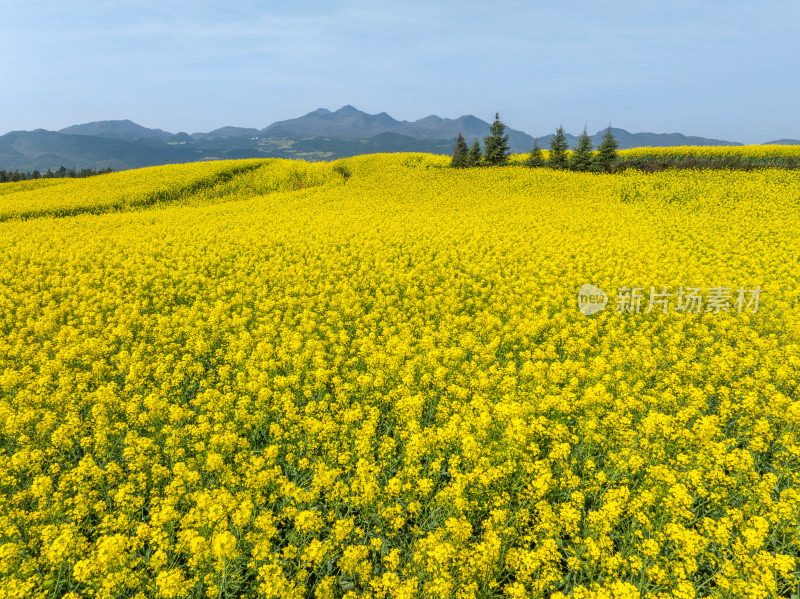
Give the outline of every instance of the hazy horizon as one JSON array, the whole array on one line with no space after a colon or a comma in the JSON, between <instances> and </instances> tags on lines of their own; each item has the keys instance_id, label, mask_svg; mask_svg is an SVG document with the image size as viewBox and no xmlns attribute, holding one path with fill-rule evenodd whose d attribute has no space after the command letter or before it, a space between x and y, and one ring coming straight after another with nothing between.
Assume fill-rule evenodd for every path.
<instances>
[{"instance_id":1,"label":"hazy horizon","mask_svg":"<svg viewBox=\"0 0 800 599\"><path fill-rule=\"evenodd\" d=\"M656 6L631 2L580 2L568 6L504 1L489 8L477 2L452 3L307 2L302 5L265 5L249 0L225 7L207 0L118 4L107 0L92 0L76 5L45 0L5 4L0 39L6 70L1 86L0 134L15 130L56 129L95 121L128 119L142 126L174 132L206 132L225 126L262 128L276 121L294 118L323 107L333 111L347 104L370 114L385 112L398 120L414 121L433 114L448 119L470 114L489 122L498 110L506 125L540 138L562 124L569 133L594 132L611 125L631 132L674 133L752 144L787 138L800 139L800 119L795 112L800 85L791 75L800 9L784 3L678 2Z\"/></svg>"}]
</instances>

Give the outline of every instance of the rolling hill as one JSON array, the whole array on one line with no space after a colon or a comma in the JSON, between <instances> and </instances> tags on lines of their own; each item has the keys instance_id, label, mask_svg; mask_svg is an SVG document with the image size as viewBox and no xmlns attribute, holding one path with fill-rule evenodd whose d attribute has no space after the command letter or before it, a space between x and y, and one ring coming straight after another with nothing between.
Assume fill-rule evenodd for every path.
<instances>
[{"instance_id":1,"label":"rolling hill","mask_svg":"<svg viewBox=\"0 0 800 599\"><path fill-rule=\"evenodd\" d=\"M397 120L386 113L369 114L348 105L334 111L321 108L300 117L275 122L261 129L228 126L204 133L175 133L144 127L129 120L100 121L71 126L57 131L13 131L0 136L0 169L26 171L56 169L63 165L68 168L111 168L115 170L206 160L266 157L301 158L308 160L328 160L372 152L424 152L450 155L457 134L462 133L469 143L488 135L490 124L472 115L464 115L454 119L433 115L414 121ZM621 149L648 146L742 145L736 142L684 135L680 133L632 133L615 127L613 131ZM518 153L529 152L536 140L540 147L546 148L552 135L535 138L527 133L507 127L511 149ZM800 144L798 140L784 139L770 143ZM578 137L567 133L567 142L573 147ZM603 130L591 137L599 145Z\"/></svg>"}]
</instances>

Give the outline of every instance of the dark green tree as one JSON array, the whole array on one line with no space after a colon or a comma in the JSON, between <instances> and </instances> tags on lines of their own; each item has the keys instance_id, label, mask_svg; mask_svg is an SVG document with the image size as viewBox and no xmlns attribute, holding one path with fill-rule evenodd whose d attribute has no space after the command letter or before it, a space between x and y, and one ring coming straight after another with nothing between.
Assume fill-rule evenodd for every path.
<instances>
[{"instance_id":1,"label":"dark green tree","mask_svg":"<svg viewBox=\"0 0 800 599\"><path fill-rule=\"evenodd\" d=\"M480 144L477 138L476 138L470 149L468 153L467 166L471 167L480 166L481 164L482 154Z\"/></svg>"},{"instance_id":2,"label":"dark green tree","mask_svg":"<svg viewBox=\"0 0 800 599\"><path fill-rule=\"evenodd\" d=\"M524 164L529 167L538 167L543 166L544 160L541 149L538 145L538 140L535 139L534 146Z\"/></svg>"},{"instance_id":3,"label":"dark green tree","mask_svg":"<svg viewBox=\"0 0 800 599\"><path fill-rule=\"evenodd\" d=\"M617 156L618 141L614 138L611 129L611 124L603 135L600 145L598 147L598 151L593 160L593 169L600 172L612 172Z\"/></svg>"},{"instance_id":4,"label":"dark green tree","mask_svg":"<svg viewBox=\"0 0 800 599\"><path fill-rule=\"evenodd\" d=\"M550 154L546 165L552 168L561 169L567 167L567 153L568 145L563 128L563 126L559 126L554 137L550 141Z\"/></svg>"},{"instance_id":5,"label":"dark green tree","mask_svg":"<svg viewBox=\"0 0 800 599\"><path fill-rule=\"evenodd\" d=\"M456 142L450 166L456 168L463 168L468 166L468 148L464 139L463 135L459 132Z\"/></svg>"},{"instance_id":6,"label":"dark green tree","mask_svg":"<svg viewBox=\"0 0 800 599\"><path fill-rule=\"evenodd\" d=\"M592 169L593 151L593 144L585 126L584 129L578 140L577 145L574 149L569 161L568 165L571 170L580 171L588 171Z\"/></svg>"},{"instance_id":7,"label":"dark green tree","mask_svg":"<svg viewBox=\"0 0 800 599\"><path fill-rule=\"evenodd\" d=\"M501 165L506 163L510 153L509 140L509 136L504 134L505 126L499 119L499 113L496 113L496 117L490 128L490 135L484 138L484 156L487 165Z\"/></svg>"}]
</instances>

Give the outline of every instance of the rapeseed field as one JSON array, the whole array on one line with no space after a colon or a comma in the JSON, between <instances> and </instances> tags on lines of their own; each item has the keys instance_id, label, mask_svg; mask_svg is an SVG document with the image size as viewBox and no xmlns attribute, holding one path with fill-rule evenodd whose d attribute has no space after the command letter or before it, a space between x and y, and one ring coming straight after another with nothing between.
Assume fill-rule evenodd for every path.
<instances>
[{"instance_id":1,"label":"rapeseed field","mask_svg":"<svg viewBox=\"0 0 800 599\"><path fill-rule=\"evenodd\" d=\"M79 179L0 185L0 598L112 597L449 598L656 599L797 597L800 577L800 305L800 171L774 169L595 174L509 167L449 169L449 158L417 153L353 157L330 164L273 159L166 166ZM606 307L588 316L579 307L583 285L597 290Z\"/></svg>"}]
</instances>

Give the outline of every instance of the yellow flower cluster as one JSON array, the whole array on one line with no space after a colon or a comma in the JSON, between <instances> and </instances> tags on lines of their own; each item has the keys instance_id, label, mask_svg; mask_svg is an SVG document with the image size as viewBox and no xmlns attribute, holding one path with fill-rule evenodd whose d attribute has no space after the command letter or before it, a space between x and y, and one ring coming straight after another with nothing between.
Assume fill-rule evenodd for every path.
<instances>
[{"instance_id":1,"label":"yellow flower cluster","mask_svg":"<svg viewBox=\"0 0 800 599\"><path fill-rule=\"evenodd\" d=\"M690 158L716 159L721 158L740 158L746 160L759 160L766 164L773 163L777 165L782 164L788 160L792 160L796 165L800 158L800 146L790 145L762 144L764 145L732 146L680 146L658 147L640 147L620 150L616 152L620 159L636 159L640 158L676 160ZM530 154L512 154L509 158L510 163L522 163L528 158ZM545 160L549 157L549 150L542 148L542 155ZM571 156L572 150L567 150L567 155Z\"/></svg>"},{"instance_id":2,"label":"yellow flower cluster","mask_svg":"<svg viewBox=\"0 0 800 599\"><path fill-rule=\"evenodd\" d=\"M39 189L43 187L48 187L63 184L73 180L72 179L62 178L40 178L38 179L25 180L16 182L5 182L0 185L0 196L13 193L34 189Z\"/></svg>"},{"instance_id":3,"label":"yellow flower cluster","mask_svg":"<svg viewBox=\"0 0 800 599\"><path fill-rule=\"evenodd\" d=\"M621 158L656 157L675 159L693 157L713 158L730 157L739 157L747 159L753 158L770 160L791 159L800 159L800 146L765 144L763 145L735 146L683 146L661 147L644 147L621 150L617 152Z\"/></svg>"},{"instance_id":4,"label":"yellow flower cluster","mask_svg":"<svg viewBox=\"0 0 800 599\"><path fill-rule=\"evenodd\" d=\"M15 189L0 197L0 410L0 598L157 597L407 598L540 597L596 599L791 596L800 570L800 320L796 290L800 287L800 173L785 170L592 174L517 168L449 169L449 157L397 154L361 156L330 164L267 160L160 167ZM617 288L744 286L763 290L758 313L620 313L607 309L587 318L577 308L581 285Z\"/></svg>"},{"instance_id":5,"label":"yellow flower cluster","mask_svg":"<svg viewBox=\"0 0 800 599\"><path fill-rule=\"evenodd\" d=\"M194 204L233 199L246 199L256 195L279 191L309 187L343 180L328 163L310 163L280 159L248 159L233 161L213 161L201 163L160 166L106 174L88 178L66 179L42 179L0 185L0 221L48 216L67 216L85 213L98 213L124 210L168 203L187 203Z\"/></svg>"}]
</instances>

